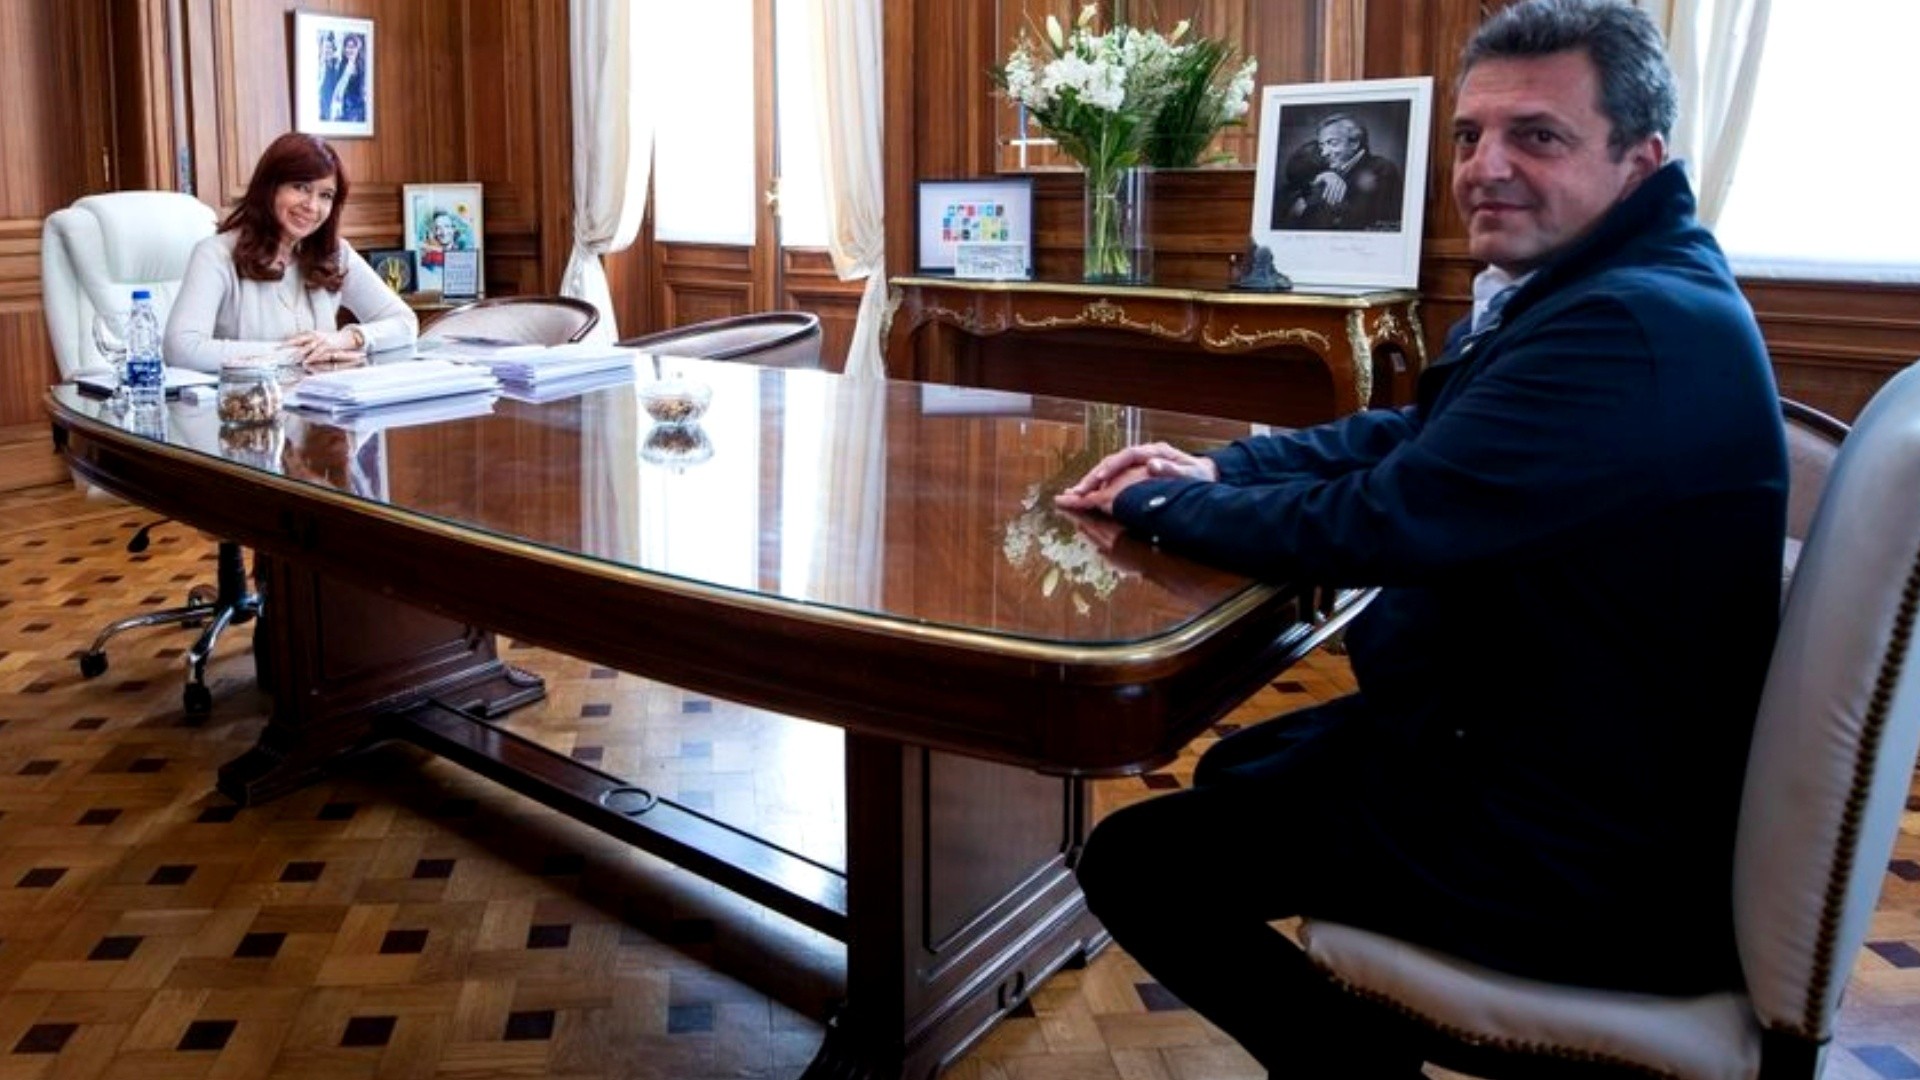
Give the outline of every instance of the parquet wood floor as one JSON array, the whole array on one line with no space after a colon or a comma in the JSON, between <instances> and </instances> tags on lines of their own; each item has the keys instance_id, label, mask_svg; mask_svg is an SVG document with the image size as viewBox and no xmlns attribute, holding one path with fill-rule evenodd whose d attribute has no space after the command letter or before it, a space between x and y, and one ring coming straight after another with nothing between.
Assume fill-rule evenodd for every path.
<instances>
[{"instance_id":1,"label":"parquet wood floor","mask_svg":"<svg viewBox=\"0 0 1920 1080\"><path fill-rule=\"evenodd\" d=\"M185 631L148 631L115 641L107 675L84 682L73 659L101 623L140 607L172 604L212 571L213 545L184 527L160 529L144 558L121 550L146 513L53 486L0 494L0 1078L656 1077L689 1080L798 1076L817 1046L844 968L837 944L449 765L401 747L372 753L339 776L266 806L239 810L212 791L214 769L251 742L267 706L253 685L249 628L232 632L208 671L216 708L200 720L179 710ZM511 658L546 675L551 697L513 720L520 731L831 863L842 860L839 737L833 729L751 712L532 648L509 646ZM958 1080L1238 1080L1262 1073L1235 1045L1168 997L1118 948L1056 977L949 1073ZM1839 1080L1920 1078L1920 795L1915 796L1850 993L1828 1075ZM1351 678L1339 657L1317 656L1253 698L1228 723L1242 723L1343 693ZM1204 739L1162 773L1099 785L1097 804L1106 810L1185 782Z\"/></svg>"}]
</instances>

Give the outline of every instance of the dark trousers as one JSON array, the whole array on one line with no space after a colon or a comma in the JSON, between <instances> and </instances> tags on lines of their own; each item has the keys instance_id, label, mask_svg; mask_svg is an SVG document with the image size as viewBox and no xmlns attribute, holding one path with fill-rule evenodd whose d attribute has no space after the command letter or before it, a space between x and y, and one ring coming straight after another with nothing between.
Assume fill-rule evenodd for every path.
<instances>
[{"instance_id":1,"label":"dark trousers","mask_svg":"<svg viewBox=\"0 0 1920 1080\"><path fill-rule=\"evenodd\" d=\"M1253 726L1224 739L1202 758L1192 786L1119 810L1097 825L1076 870L1092 910L1126 951L1171 992L1234 1038L1277 1077L1409 1078L1419 1075L1421 1059L1409 1023L1332 985L1270 921L1305 914L1391 932L1405 921L1409 872L1353 810L1359 796L1344 764L1365 736L1346 721L1358 703L1353 697Z\"/></svg>"}]
</instances>

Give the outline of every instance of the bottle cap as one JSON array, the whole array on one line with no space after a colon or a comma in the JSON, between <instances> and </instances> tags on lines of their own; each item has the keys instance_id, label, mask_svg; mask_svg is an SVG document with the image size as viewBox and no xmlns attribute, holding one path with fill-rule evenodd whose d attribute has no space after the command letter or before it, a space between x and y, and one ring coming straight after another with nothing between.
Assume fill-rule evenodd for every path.
<instances>
[{"instance_id":1,"label":"bottle cap","mask_svg":"<svg viewBox=\"0 0 1920 1080\"><path fill-rule=\"evenodd\" d=\"M132 298L135 302L151 299L151 294L149 290L145 289L135 289L132 294Z\"/></svg>"}]
</instances>

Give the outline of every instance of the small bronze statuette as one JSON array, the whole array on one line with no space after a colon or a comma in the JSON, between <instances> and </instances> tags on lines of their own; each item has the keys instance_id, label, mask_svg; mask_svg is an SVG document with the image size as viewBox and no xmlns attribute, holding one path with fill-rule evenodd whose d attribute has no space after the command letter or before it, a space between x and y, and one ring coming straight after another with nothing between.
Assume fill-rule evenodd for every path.
<instances>
[{"instance_id":1,"label":"small bronze statuette","mask_svg":"<svg viewBox=\"0 0 1920 1080\"><path fill-rule=\"evenodd\" d=\"M1289 278L1276 269L1271 251L1250 237L1247 253L1234 259L1239 273L1231 283L1232 289L1261 292L1291 291L1293 285Z\"/></svg>"}]
</instances>

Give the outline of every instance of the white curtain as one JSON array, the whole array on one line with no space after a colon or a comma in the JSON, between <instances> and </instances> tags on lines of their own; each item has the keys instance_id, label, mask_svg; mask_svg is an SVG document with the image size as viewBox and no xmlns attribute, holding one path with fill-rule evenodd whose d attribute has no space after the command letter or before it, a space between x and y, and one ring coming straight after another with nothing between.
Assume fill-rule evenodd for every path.
<instances>
[{"instance_id":1,"label":"white curtain","mask_svg":"<svg viewBox=\"0 0 1920 1080\"><path fill-rule=\"evenodd\" d=\"M883 149L882 0L811 0L812 17L806 21L813 30L825 140L824 161L829 250L840 279L867 278L845 369L852 376L877 378L885 375L881 340L886 304Z\"/></svg>"},{"instance_id":2,"label":"white curtain","mask_svg":"<svg viewBox=\"0 0 1920 1080\"><path fill-rule=\"evenodd\" d=\"M640 55L640 41L632 0L570 0L571 97L572 101L574 246L561 284L561 295L586 299L601 312L593 337L608 342L619 337L610 291L599 256L629 248L641 225L648 181L656 95L646 83L653 66Z\"/></svg>"},{"instance_id":3,"label":"white curtain","mask_svg":"<svg viewBox=\"0 0 1920 1080\"><path fill-rule=\"evenodd\" d=\"M655 96L645 82L652 67L641 55L632 0L570 0L571 97L572 101L574 245L561 283L561 294L588 300L601 313L592 338L609 342L619 337L609 286L599 257L630 247L641 225L648 182ZM590 395L582 419L582 544L599 556L623 562L637 556L638 421L631 395Z\"/></svg>"},{"instance_id":4,"label":"white curtain","mask_svg":"<svg viewBox=\"0 0 1920 1080\"><path fill-rule=\"evenodd\" d=\"M1648 0L1643 5L1662 26L1679 89L1680 116L1673 133L1672 154L1686 160L1698 199L1700 221L1710 226L1716 222L1726 202L1750 116L1771 0Z\"/></svg>"}]
</instances>

